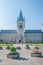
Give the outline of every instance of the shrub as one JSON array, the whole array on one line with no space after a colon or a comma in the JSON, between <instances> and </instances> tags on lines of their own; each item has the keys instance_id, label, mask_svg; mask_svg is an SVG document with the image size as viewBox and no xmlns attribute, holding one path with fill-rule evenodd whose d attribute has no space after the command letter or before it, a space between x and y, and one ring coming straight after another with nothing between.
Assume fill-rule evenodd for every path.
<instances>
[{"instance_id":1,"label":"shrub","mask_svg":"<svg viewBox=\"0 0 43 65\"><path fill-rule=\"evenodd\" d=\"M8 44L6 49L10 49L10 44L9 46Z\"/></svg>"},{"instance_id":2,"label":"shrub","mask_svg":"<svg viewBox=\"0 0 43 65\"><path fill-rule=\"evenodd\" d=\"M10 49L11 54L12 53L16 52L16 48L12 46Z\"/></svg>"},{"instance_id":3,"label":"shrub","mask_svg":"<svg viewBox=\"0 0 43 65\"><path fill-rule=\"evenodd\" d=\"M29 45L27 43L26 45L26 49L30 49Z\"/></svg>"}]
</instances>

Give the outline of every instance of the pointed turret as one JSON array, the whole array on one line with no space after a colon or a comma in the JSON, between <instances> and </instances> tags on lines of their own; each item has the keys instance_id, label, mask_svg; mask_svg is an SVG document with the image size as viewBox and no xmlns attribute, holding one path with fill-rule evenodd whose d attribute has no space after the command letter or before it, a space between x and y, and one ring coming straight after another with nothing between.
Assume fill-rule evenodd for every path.
<instances>
[{"instance_id":1,"label":"pointed turret","mask_svg":"<svg viewBox=\"0 0 43 65\"><path fill-rule=\"evenodd\" d=\"M18 21L24 21L23 14L22 16L22 12L21 10L19 16Z\"/></svg>"}]
</instances>

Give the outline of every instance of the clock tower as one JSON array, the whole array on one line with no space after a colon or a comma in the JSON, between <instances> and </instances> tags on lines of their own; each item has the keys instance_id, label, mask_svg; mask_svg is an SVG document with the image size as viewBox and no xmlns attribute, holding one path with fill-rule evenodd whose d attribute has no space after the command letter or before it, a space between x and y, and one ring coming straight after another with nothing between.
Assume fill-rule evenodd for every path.
<instances>
[{"instance_id":1,"label":"clock tower","mask_svg":"<svg viewBox=\"0 0 43 65\"><path fill-rule=\"evenodd\" d=\"M22 14L22 12L21 10L18 18L17 21L17 43L25 43L24 31L25 25L25 20Z\"/></svg>"}]
</instances>

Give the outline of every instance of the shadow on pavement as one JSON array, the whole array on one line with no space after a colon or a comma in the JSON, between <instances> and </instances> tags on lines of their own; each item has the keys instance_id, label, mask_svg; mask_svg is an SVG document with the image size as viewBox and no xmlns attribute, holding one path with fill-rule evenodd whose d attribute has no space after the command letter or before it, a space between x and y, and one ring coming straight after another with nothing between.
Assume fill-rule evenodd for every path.
<instances>
[{"instance_id":1,"label":"shadow on pavement","mask_svg":"<svg viewBox=\"0 0 43 65\"><path fill-rule=\"evenodd\" d=\"M43 56L39 57L37 58L43 58Z\"/></svg>"},{"instance_id":2,"label":"shadow on pavement","mask_svg":"<svg viewBox=\"0 0 43 65\"><path fill-rule=\"evenodd\" d=\"M14 59L17 60L24 60L22 61L26 60L30 60L29 59L21 57L19 58Z\"/></svg>"}]
</instances>

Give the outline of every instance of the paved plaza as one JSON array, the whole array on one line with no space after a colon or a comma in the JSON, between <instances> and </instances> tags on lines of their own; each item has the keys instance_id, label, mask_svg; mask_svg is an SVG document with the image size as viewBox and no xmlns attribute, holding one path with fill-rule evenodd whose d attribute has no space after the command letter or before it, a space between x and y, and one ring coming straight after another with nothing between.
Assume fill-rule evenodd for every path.
<instances>
[{"instance_id":1,"label":"paved plaza","mask_svg":"<svg viewBox=\"0 0 43 65\"><path fill-rule=\"evenodd\" d=\"M31 57L31 52L33 48L32 46L30 50L26 50L25 47L25 45L23 44L16 44L13 46L19 46L23 49L19 50L17 50L20 54L20 58L18 59L13 59L7 58L7 54L9 53L9 50L6 50L6 47L3 47L3 50L0 50L0 65L43 65L43 55L41 58L37 57ZM43 48L41 46L40 49L42 52L42 56L43 54Z\"/></svg>"}]
</instances>

